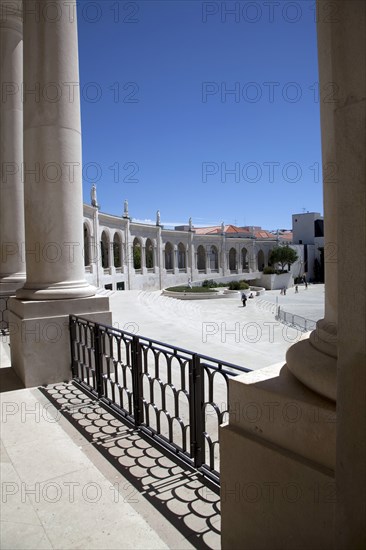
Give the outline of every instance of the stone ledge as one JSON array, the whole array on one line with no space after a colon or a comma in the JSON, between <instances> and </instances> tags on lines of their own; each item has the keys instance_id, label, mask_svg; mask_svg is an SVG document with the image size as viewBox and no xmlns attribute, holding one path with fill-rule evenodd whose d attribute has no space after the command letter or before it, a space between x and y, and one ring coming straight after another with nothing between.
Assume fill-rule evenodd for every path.
<instances>
[{"instance_id":1,"label":"stone ledge","mask_svg":"<svg viewBox=\"0 0 366 550\"><path fill-rule=\"evenodd\" d=\"M230 401L230 409L229 422L231 426L296 453L323 466L331 469L335 469L336 427L336 420L335 403L311 391L291 374L286 365L278 364L269 367L241 375L229 381Z\"/></svg>"}]
</instances>

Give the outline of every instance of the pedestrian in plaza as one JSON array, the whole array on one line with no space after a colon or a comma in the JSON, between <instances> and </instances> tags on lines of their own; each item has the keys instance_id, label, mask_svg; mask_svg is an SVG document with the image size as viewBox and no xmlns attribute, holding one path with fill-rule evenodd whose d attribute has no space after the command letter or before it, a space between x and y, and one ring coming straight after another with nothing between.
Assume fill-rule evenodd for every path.
<instances>
[{"instance_id":1,"label":"pedestrian in plaza","mask_svg":"<svg viewBox=\"0 0 366 550\"><path fill-rule=\"evenodd\" d=\"M298 293L299 289L298 290L298 286L296 283L295 288L295 293Z\"/></svg>"},{"instance_id":2,"label":"pedestrian in plaza","mask_svg":"<svg viewBox=\"0 0 366 550\"><path fill-rule=\"evenodd\" d=\"M308 284L306 280L305 282L305 289L309 288L308 287Z\"/></svg>"},{"instance_id":3,"label":"pedestrian in plaza","mask_svg":"<svg viewBox=\"0 0 366 550\"><path fill-rule=\"evenodd\" d=\"M243 307L246 307L246 304L247 298L245 293L242 293L241 299L242 301Z\"/></svg>"}]
</instances>

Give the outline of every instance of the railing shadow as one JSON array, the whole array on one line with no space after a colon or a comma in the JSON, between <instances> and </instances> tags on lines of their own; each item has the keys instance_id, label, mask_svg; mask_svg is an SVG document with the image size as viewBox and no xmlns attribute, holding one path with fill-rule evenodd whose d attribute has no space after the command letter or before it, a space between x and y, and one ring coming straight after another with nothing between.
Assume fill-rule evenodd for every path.
<instances>
[{"instance_id":1,"label":"railing shadow","mask_svg":"<svg viewBox=\"0 0 366 550\"><path fill-rule=\"evenodd\" d=\"M161 448L155 445L153 441L109 413L95 400L83 392L71 382L38 388L60 412L118 471L130 485L126 492L126 484L116 484L116 489L124 491L124 497L133 506L137 495L141 495L159 511L196 549L207 549L220 548L220 504L219 489L195 470Z\"/></svg>"}]
</instances>

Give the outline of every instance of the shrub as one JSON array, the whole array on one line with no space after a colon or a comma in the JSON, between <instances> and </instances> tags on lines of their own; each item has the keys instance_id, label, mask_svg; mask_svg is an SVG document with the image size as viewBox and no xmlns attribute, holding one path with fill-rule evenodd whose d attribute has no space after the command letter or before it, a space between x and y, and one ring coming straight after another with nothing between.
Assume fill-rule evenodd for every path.
<instances>
[{"instance_id":1,"label":"shrub","mask_svg":"<svg viewBox=\"0 0 366 550\"><path fill-rule=\"evenodd\" d=\"M272 267L268 266L263 269L263 274L276 274L276 270Z\"/></svg>"},{"instance_id":2,"label":"shrub","mask_svg":"<svg viewBox=\"0 0 366 550\"><path fill-rule=\"evenodd\" d=\"M212 280L204 280L202 283L202 287L214 288L218 286L218 285L215 281L211 279Z\"/></svg>"},{"instance_id":3,"label":"shrub","mask_svg":"<svg viewBox=\"0 0 366 550\"><path fill-rule=\"evenodd\" d=\"M229 290L240 290L240 282L238 281L231 281L228 286Z\"/></svg>"},{"instance_id":4,"label":"shrub","mask_svg":"<svg viewBox=\"0 0 366 550\"><path fill-rule=\"evenodd\" d=\"M240 281L240 290L246 290L250 288L247 282L243 280L244 281Z\"/></svg>"},{"instance_id":5,"label":"shrub","mask_svg":"<svg viewBox=\"0 0 366 550\"><path fill-rule=\"evenodd\" d=\"M176 287L170 287L166 289L167 291L174 292L197 293L214 292L216 291L208 287L193 287L191 288L187 286L178 286Z\"/></svg>"}]
</instances>

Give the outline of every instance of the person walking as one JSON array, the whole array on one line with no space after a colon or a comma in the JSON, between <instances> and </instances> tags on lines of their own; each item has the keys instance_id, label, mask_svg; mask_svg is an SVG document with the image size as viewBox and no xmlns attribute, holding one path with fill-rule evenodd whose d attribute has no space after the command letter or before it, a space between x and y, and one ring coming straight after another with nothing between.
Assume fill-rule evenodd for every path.
<instances>
[{"instance_id":1,"label":"person walking","mask_svg":"<svg viewBox=\"0 0 366 550\"><path fill-rule=\"evenodd\" d=\"M298 285L295 285L295 293L298 293Z\"/></svg>"},{"instance_id":2,"label":"person walking","mask_svg":"<svg viewBox=\"0 0 366 550\"><path fill-rule=\"evenodd\" d=\"M242 293L241 299L243 304L243 307L246 307L246 304L247 298L245 293Z\"/></svg>"}]
</instances>

